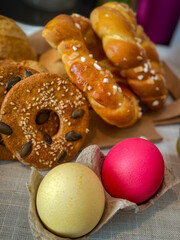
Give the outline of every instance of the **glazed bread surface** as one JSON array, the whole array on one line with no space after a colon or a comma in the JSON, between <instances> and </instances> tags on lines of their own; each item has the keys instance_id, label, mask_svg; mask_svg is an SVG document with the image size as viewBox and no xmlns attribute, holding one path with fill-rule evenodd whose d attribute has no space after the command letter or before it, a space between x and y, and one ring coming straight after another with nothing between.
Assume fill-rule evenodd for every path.
<instances>
[{"instance_id":1,"label":"glazed bread surface","mask_svg":"<svg viewBox=\"0 0 180 240\"><path fill-rule=\"evenodd\" d=\"M59 15L50 21L43 30L42 34L45 39L49 42L51 46L57 48L67 73L70 79L78 88L84 92L93 109L108 123L120 127L127 127L133 125L138 119L140 115L139 112L140 110L136 96L128 89L124 86L118 85L109 71L100 67L95 59L93 59L85 44L83 36L81 32L75 24L72 17L65 15Z\"/></svg>"}]
</instances>

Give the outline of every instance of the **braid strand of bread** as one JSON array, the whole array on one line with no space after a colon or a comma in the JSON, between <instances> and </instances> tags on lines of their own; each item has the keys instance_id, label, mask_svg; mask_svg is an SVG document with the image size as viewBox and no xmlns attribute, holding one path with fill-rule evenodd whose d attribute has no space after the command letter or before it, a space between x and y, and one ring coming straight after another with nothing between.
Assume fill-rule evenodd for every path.
<instances>
[{"instance_id":1,"label":"braid strand of bread","mask_svg":"<svg viewBox=\"0 0 180 240\"><path fill-rule=\"evenodd\" d=\"M110 2L96 8L91 12L90 19L93 28L96 33L102 40L103 47L106 54L109 59L117 66L124 69L127 68L131 68L136 66L140 64L144 61L145 56L145 52L143 48L136 39L136 25L137 25L135 16L132 10L125 4L120 4L116 2Z\"/></svg>"}]
</instances>

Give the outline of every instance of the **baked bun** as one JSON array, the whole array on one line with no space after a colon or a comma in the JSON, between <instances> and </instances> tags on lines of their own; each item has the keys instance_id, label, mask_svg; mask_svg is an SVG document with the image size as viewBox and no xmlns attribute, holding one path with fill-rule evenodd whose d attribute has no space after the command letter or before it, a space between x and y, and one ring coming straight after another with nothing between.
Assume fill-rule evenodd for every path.
<instances>
[{"instance_id":1,"label":"baked bun","mask_svg":"<svg viewBox=\"0 0 180 240\"><path fill-rule=\"evenodd\" d=\"M50 49L45 52L40 56L39 61L50 73L61 74L63 76L67 76L66 72L63 65L62 61L59 54L58 53L56 49L50 48L52 49Z\"/></svg>"},{"instance_id":2,"label":"baked bun","mask_svg":"<svg viewBox=\"0 0 180 240\"><path fill-rule=\"evenodd\" d=\"M0 59L5 59L10 58L16 61L19 61L27 59L32 60L36 60L36 55L30 44L26 35L22 30L15 22L14 20L1 15L0 16Z\"/></svg>"},{"instance_id":3,"label":"baked bun","mask_svg":"<svg viewBox=\"0 0 180 240\"><path fill-rule=\"evenodd\" d=\"M87 102L81 91L80 91L69 81L58 74L46 73L36 73L17 83L6 95L1 108L1 117L0 128L5 144L16 157L19 161L28 166L34 166L35 168L45 170L50 169L63 162L71 161L76 155L84 142L86 136L89 123L89 111ZM37 115L43 110L50 110L56 113L60 122L60 126L55 135L51 136L40 130L36 123Z\"/></svg>"}]
</instances>

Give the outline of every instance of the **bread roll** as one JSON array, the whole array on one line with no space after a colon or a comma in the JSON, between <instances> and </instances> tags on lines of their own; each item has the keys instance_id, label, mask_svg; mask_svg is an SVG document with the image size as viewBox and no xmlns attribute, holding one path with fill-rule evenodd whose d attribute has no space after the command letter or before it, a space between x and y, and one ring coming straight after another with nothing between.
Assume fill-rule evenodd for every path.
<instances>
[{"instance_id":1,"label":"bread roll","mask_svg":"<svg viewBox=\"0 0 180 240\"><path fill-rule=\"evenodd\" d=\"M26 35L22 30L15 22L14 20L1 15L0 16L0 59L5 59L10 58L16 61L27 60L36 60L36 55L30 44Z\"/></svg>"}]
</instances>

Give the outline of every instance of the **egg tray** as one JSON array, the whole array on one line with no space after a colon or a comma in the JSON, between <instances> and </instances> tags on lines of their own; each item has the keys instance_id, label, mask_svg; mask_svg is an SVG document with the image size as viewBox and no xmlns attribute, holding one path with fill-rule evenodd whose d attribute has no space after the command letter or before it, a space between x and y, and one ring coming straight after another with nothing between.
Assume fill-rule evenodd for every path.
<instances>
[{"instance_id":1,"label":"egg tray","mask_svg":"<svg viewBox=\"0 0 180 240\"><path fill-rule=\"evenodd\" d=\"M127 200L118 198L114 198L109 195L104 188L106 202L104 212L102 218L93 230L87 234L81 237L77 238L82 240L87 238L94 233L100 229L104 224L110 220L117 211L122 210L134 211L136 214L138 211L142 211L146 209L156 202L165 192L180 182L169 168L165 167L165 172L164 179L162 184L154 196L145 202L141 204L136 204ZM27 185L30 197L29 214L29 219L30 227L33 233L34 239L43 240L57 240L72 239L70 238L66 238L58 236L48 231L42 223L38 215L36 208L36 195L39 185L43 178L43 176L34 168L32 168L30 180L29 184ZM83 150L80 154L76 160L76 162L80 163L92 169L101 180L101 172L102 166L105 156L97 145L91 145Z\"/></svg>"}]
</instances>

